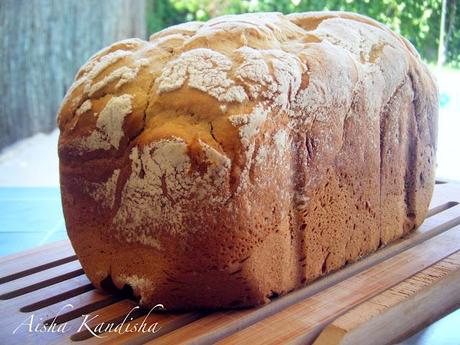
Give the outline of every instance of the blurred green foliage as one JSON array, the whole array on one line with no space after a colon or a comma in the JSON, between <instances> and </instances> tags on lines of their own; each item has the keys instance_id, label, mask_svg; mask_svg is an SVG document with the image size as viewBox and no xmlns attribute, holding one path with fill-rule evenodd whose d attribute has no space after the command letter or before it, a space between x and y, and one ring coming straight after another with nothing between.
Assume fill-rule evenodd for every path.
<instances>
[{"instance_id":1,"label":"blurred green foliage","mask_svg":"<svg viewBox=\"0 0 460 345\"><path fill-rule=\"evenodd\" d=\"M285 13L327 10L351 11L369 16L387 25L411 41L425 60L429 62L436 62L440 30L441 0L310 0L247 0L243 1L233 0L148 0L148 31L152 33L171 25L194 20L205 21L210 18L226 14L235 14L249 12L262 12L275 11ZM457 5L457 0L447 0L446 29L446 62L453 67L460 67L460 5Z\"/></svg>"}]
</instances>

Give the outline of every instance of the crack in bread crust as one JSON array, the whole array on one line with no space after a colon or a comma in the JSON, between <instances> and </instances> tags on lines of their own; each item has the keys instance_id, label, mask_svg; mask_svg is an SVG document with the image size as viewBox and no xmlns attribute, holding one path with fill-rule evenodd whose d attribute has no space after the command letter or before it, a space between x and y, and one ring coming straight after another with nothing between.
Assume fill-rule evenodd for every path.
<instances>
[{"instance_id":1,"label":"crack in bread crust","mask_svg":"<svg viewBox=\"0 0 460 345\"><path fill-rule=\"evenodd\" d=\"M168 28L151 36L149 41L134 39L121 41L95 54L79 71L62 104L57 120L61 131L59 147L62 198L68 233L86 273L97 287L109 280L120 289L128 283L146 307L161 303L168 309L243 307L269 302L270 296L281 295L356 260L412 230L425 218L434 184L437 108L437 90L433 78L411 44L371 18L340 12L310 13L283 15L278 13L226 16L203 23L192 22Z\"/></svg>"}]
</instances>

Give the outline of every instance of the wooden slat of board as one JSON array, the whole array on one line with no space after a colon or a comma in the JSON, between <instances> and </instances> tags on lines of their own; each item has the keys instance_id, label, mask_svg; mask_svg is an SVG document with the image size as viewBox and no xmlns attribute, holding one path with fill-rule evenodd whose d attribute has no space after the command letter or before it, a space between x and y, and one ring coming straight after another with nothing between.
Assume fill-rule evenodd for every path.
<instances>
[{"instance_id":1,"label":"wooden slat of board","mask_svg":"<svg viewBox=\"0 0 460 345\"><path fill-rule=\"evenodd\" d=\"M42 289L37 290L6 300L1 301L0 318L7 317L11 312L15 311L28 312L40 309L49 305L53 304L53 300L47 301L47 299L52 298L59 297L59 295L63 294L62 300L68 299L65 296L71 296L67 292L90 285L89 279L84 275L80 275L49 286Z\"/></svg>"},{"instance_id":2,"label":"wooden slat of board","mask_svg":"<svg viewBox=\"0 0 460 345\"><path fill-rule=\"evenodd\" d=\"M3 273L6 268L10 265L14 266L15 260L25 260L20 262L23 264L30 262L30 267L33 267L43 263L45 263L66 257L70 255L76 255L69 241L67 240L63 240L40 246L38 246L31 249L1 257L0 258L1 272ZM17 266L11 269L12 273L19 271ZM42 252L47 252L49 255L44 256Z\"/></svg>"},{"instance_id":3,"label":"wooden slat of board","mask_svg":"<svg viewBox=\"0 0 460 345\"><path fill-rule=\"evenodd\" d=\"M67 339L62 339L57 343L62 344L75 344L75 340L80 344L118 344L135 343L140 344L178 328L199 318L204 314L201 312L177 313L154 313L149 316L146 315L149 311L136 309L137 305L134 301L127 300L123 300L109 306L97 310L88 314L86 325L96 333L95 327L99 324L104 323L104 324L113 323L114 327L122 322L129 315L135 317L131 324L136 323L140 324L145 320L145 330L157 322L155 332L136 332L132 333L109 331L110 332L99 334L97 338L90 332L86 326L82 327L83 320L82 316L68 322L69 327L72 331ZM127 318L125 325L130 324ZM81 332L76 332L80 327Z\"/></svg>"},{"instance_id":4,"label":"wooden slat of board","mask_svg":"<svg viewBox=\"0 0 460 345\"><path fill-rule=\"evenodd\" d=\"M55 328L57 331L59 327L65 327L63 330L54 332L49 331L44 333L36 332L31 332L23 331L2 339L0 336L0 344L31 344L36 345L46 344L46 345L54 343L59 344L69 343L85 345L85 341L79 342L75 342L70 339L71 335L78 331L83 322L84 317L80 314L65 323L57 324ZM123 300L124 301L117 302L107 307L96 309L98 310L87 314L89 321L93 316L98 315L97 319L92 323L90 321L89 324L94 324L96 322L107 322L127 313L135 304L133 301ZM10 321L10 325L2 325L3 328L12 330L24 320L30 317L30 315L34 315L34 323L40 324L40 315L36 313L32 313L22 314L20 319L17 317Z\"/></svg>"},{"instance_id":5,"label":"wooden slat of board","mask_svg":"<svg viewBox=\"0 0 460 345\"><path fill-rule=\"evenodd\" d=\"M20 331L13 335L11 334L15 328L28 319L31 315L35 315L33 321L40 321L39 313L41 309L24 312L20 312L20 308L40 302L43 304L44 299L58 295L88 285L89 281L86 276L82 275L47 287L43 289L34 291L8 300L0 301L0 318L2 321L2 328L4 332L8 332L8 339L5 338L6 334L2 334L5 339L0 339L0 344L46 344L49 340L62 338L62 334L56 334L44 337L39 333L29 334L28 332ZM44 304L49 306L49 303ZM27 328L27 327L21 329L23 330Z\"/></svg>"},{"instance_id":6,"label":"wooden slat of board","mask_svg":"<svg viewBox=\"0 0 460 345\"><path fill-rule=\"evenodd\" d=\"M54 318L56 323L60 323L67 322L79 317L84 314L88 314L98 310L108 305L114 304L120 300L120 298L106 293L102 291L95 290L91 290L57 303L50 305L35 312L40 318L49 322Z\"/></svg>"},{"instance_id":7,"label":"wooden slat of board","mask_svg":"<svg viewBox=\"0 0 460 345\"><path fill-rule=\"evenodd\" d=\"M14 296L26 293L28 291L32 291L72 277L83 274L80 263L77 261L73 261L39 272L29 275L4 283L0 285L0 300L8 299Z\"/></svg>"},{"instance_id":8,"label":"wooden slat of board","mask_svg":"<svg viewBox=\"0 0 460 345\"><path fill-rule=\"evenodd\" d=\"M44 322L57 316L65 315L69 310L74 312L72 319L80 317L84 310L80 313L77 309L81 307L94 305L111 297L107 295L93 290L78 295L63 301L59 302L38 310L26 313L20 313L16 318L5 321L10 325L6 328L12 331L23 323L29 323L32 319L33 327L44 324ZM72 332L72 324L68 321L64 333L56 332L48 332L44 333L34 332L28 332L29 327L25 325L20 328L20 332L18 332L11 338L15 343L22 344L47 344L55 340L62 339L63 335L68 338ZM61 324L57 319L55 330ZM73 308L66 305L73 305Z\"/></svg>"},{"instance_id":9,"label":"wooden slat of board","mask_svg":"<svg viewBox=\"0 0 460 345\"><path fill-rule=\"evenodd\" d=\"M444 183L442 184L436 184L435 187L431 202L430 203L430 208L433 208L445 203L450 202L460 202L460 183Z\"/></svg>"},{"instance_id":10,"label":"wooden slat of board","mask_svg":"<svg viewBox=\"0 0 460 345\"><path fill-rule=\"evenodd\" d=\"M67 240L63 240L46 245L34 248L30 250L0 258L0 284L10 280L47 269L71 261L77 260L75 253L69 241Z\"/></svg>"},{"instance_id":11,"label":"wooden slat of board","mask_svg":"<svg viewBox=\"0 0 460 345\"><path fill-rule=\"evenodd\" d=\"M85 274L75 277L61 282L47 287L43 289L34 291L22 296L20 296L18 300L14 299L10 300L11 304L16 306L20 305L19 311L24 312L30 312L38 310L59 302L63 301L87 291L95 289Z\"/></svg>"},{"instance_id":12,"label":"wooden slat of board","mask_svg":"<svg viewBox=\"0 0 460 345\"><path fill-rule=\"evenodd\" d=\"M140 316L131 322L140 324L145 321L145 328L146 332L123 333L111 332L105 333L98 335L102 338L90 337L81 343L85 345L98 345L102 344L106 345L119 344L132 344L130 343L142 344L152 339L156 338L181 327L198 319L203 316L203 312L188 312L190 313L170 314L155 314L148 316ZM81 334L76 334L70 339L78 339ZM77 344L71 341L69 342L65 342L65 344ZM154 331L148 332L149 326ZM88 335L87 331L83 335Z\"/></svg>"},{"instance_id":13,"label":"wooden slat of board","mask_svg":"<svg viewBox=\"0 0 460 345\"><path fill-rule=\"evenodd\" d=\"M24 320L32 313L36 320L45 320L53 318L57 315L60 315L55 322L66 321L66 341L72 342L69 337L77 331L83 321L82 314L88 314L90 319L97 315L97 318L92 322L88 322L88 325L93 326L102 322L112 322L118 320L122 317L126 316L131 309L136 306L135 302L128 300L118 301L107 294L98 291L92 290L58 302L23 315ZM150 316L145 320L146 328L157 321L160 328L153 334L149 333L123 334L114 333L102 335L107 343L123 342L129 339L138 338L148 340L177 328L202 316L202 313L188 313L184 314L155 314ZM12 299L9 306L2 305L0 315L5 317L18 309L18 298L22 305L26 305L36 303L44 296L53 296L59 291L66 291L66 284L68 280L60 283L56 284L60 289L56 291L50 291L55 286L50 286L44 289L44 291L38 290ZM38 339L37 334L28 335L23 333L22 335L15 335L15 341L25 342L42 343L47 343L59 338L59 344L63 341L61 336L57 334ZM85 286L90 281L83 275L72 279L80 279L81 286ZM84 342L99 343L101 338L92 337ZM78 282L72 281L69 287L78 287ZM70 319L66 318L62 320L62 316L65 316L70 311ZM19 326L20 322L16 318L16 322ZM103 308L109 302L110 306ZM69 304L74 307L64 307ZM13 324L10 328L14 329Z\"/></svg>"},{"instance_id":14,"label":"wooden slat of board","mask_svg":"<svg viewBox=\"0 0 460 345\"><path fill-rule=\"evenodd\" d=\"M106 323L119 319L125 316L137 306L136 302L128 299L123 299L107 306L98 309L84 314L87 315L85 324L92 328L99 324L103 322ZM69 326L72 331L67 334L69 342L71 341L70 337L77 333L86 329L83 325L83 321L85 320L85 316L80 315L80 316L73 319L68 322ZM81 339L87 338L83 336L76 338Z\"/></svg>"},{"instance_id":15,"label":"wooden slat of board","mask_svg":"<svg viewBox=\"0 0 460 345\"><path fill-rule=\"evenodd\" d=\"M366 270L317 294L252 325L245 329L222 340L217 344L236 344L246 341L252 344L277 344L281 343L300 344L306 344L311 343L325 326L338 316L398 283L454 253L460 249L460 225Z\"/></svg>"},{"instance_id":16,"label":"wooden slat of board","mask_svg":"<svg viewBox=\"0 0 460 345\"><path fill-rule=\"evenodd\" d=\"M359 303L386 289L424 268L460 249L460 225L384 261L377 264L367 265L367 269L358 273L346 271L352 270L359 264L363 265L364 260L319 281L306 288L294 292L267 305L260 308L241 311L228 311L210 315L155 340L151 344L186 343L203 344L216 341L227 336L228 343L238 343L247 340L258 344L275 344L287 340L281 337L284 333L288 337L300 335L294 331L302 332L307 329L305 324L301 321L305 317L311 326L310 322L317 321L321 326L333 314L344 310L328 306L326 301L335 296L339 299L335 307L350 308ZM322 302L326 303L318 308L324 308L309 321L308 317L312 314L310 301ZM275 328L274 332L278 332L280 338L274 337L270 327ZM333 279L337 275L347 275L341 279ZM297 294L301 296L303 291L306 298L295 298ZM234 332L246 327L243 331L230 336ZM286 303L290 299L294 299L294 303ZM351 296L342 294L350 292ZM275 325L281 323L280 327ZM291 321L297 319L295 323ZM382 252L376 254L382 255Z\"/></svg>"},{"instance_id":17,"label":"wooden slat of board","mask_svg":"<svg viewBox=\"0 0 460 345\"><path fill-rule=\"evenodd\" d=\"M89 280L83 275L77 276L40 289L31 291L30 286L60 275L69 273L80 267L77 261L61 265L45 270L19 278L8 281L2 286L0 291L9 293L25 288L29 292L11 298L4 302L9 302L10 309L3 303L1 311L9 312L0 314L9 314L24 306L39 302L40 300L55 296L57 291L52 291L54 286L61 288L61 293L67 291L65 286L68 281L74 289L89 284ZM79 316L96 304L98 308L93 312L88 312L90 318L97 315L96 323L113 321L125 316L135 304L131 301L121 301L103 309L98 303L108 301L111 297L101 295L98 291L81 292L76 296L62 300L34 311L29 314L18 315L26 319L33 312L35 320L45 320L57 315L66 304L71 304L77 308L81 308ZM157 322L161 325L161 331L151 334L134 334L136 336L148 339L162 334L201 317L202 313L171 314L152 315L145 320L147 325ZM38 333L29 334L24 333L20 335L14 335L14 342L44 344L57 339L60 344L64 338L58 332L41 338ZM75 333L82 321L82 317L76 317L66 322L66 335L65 340L71 342L69 335ZM130 334L108 334L110 344L116 341L124 342L127 337L133 338ZM61 250L64 246L47 246L45 253L57 249L62 255ZM16 323L20 324L21 320L16 317L10 328L14 328ZM100 339L93 337L84 342L100 341ZM84 284L80 285L73 279L81 279ZM55 255L47 256L47 258L54 259ZM20 262L16 262L16 266L20 265ZM63 312L67 311L64 307Z\"/></svg>"},{"instance_id":18,"label":"wooden slat of board","mask_svg":"<svg viewBox=\"0 0 460 345\"><path fill-rule=\"evenodd\" d=\"M426 218L419 228L414 232L394 243L406 241L407 239L416 238L419 236L431 236L434 234L438 234L446 229L459 224L460 216L460 204L450 203L452 204L443 204L441 208L437 210L440 212L430 212L433 214Z\"/></svg>"},{"instance_id":19,"label":"wooden slat of board","mask_svg":"<svg viewBox=\"0 0 460 345\"><path fill-rule=\"evenodd\" d=\"M439 262L354 308L329 324L321 333L313 345L349 345L369 343L375 345L383 345L396 342L411 334L442 316L460 304L460 252L457 252Z\"/></svg>"}]
</instances>

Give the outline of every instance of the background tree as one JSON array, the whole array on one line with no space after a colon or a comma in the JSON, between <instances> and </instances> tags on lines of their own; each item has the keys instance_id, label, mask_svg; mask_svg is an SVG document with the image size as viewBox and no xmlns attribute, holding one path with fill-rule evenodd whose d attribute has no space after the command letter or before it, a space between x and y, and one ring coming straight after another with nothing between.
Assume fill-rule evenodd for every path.
<instances>
[{"instance_id":1,"label":"background tree","mask_svg":"<svg viewBox=\"0 0 460 345\"><path fill-rule=\"evenodd\" d=\"M436 63L440 32L441 0L306 0L248 0L244 1L232 0L148 0L158 6L168 6L168 25L186 20L206 20L217 15L264 11L278 11L284 13L327 10L353 11L366 15L386 24L395 31L401 34L411 41L425 60L432 63ZM447 0L446 9L446 27L445 42L446 62L453 67L460 67L460 8L457 4L457 0ZM150 14L149 20L162 24L161 13ZM160 29L161 25L154 29Z\"/></svg>"},{"instance_id":2,"label":"background tree","mask_svg":"<svg viewBox=\"0 0 460 345\"><path fill-rule=\"evenodd\" d=\"M0 148L21 138L29 136L39 131L49 131L55 128L55 118L59 105L77 70L90 56L100 49L118 40L130 37L146 37L145 0L126 1L122 0L101 1L95 0L37 0L33 1L23 0L0 0Z\"/></svg>"}]
</instances>

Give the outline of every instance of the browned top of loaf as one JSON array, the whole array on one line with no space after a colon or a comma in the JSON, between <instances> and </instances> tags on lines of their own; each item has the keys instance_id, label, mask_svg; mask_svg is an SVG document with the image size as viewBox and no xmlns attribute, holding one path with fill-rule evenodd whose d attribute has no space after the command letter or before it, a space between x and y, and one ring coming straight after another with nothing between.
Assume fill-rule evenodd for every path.
<instances>
[{"instance_id":1,"label":"browned top of loaf","mask_svg":"<svg viewBox=\"0 0 460 345\"><path fill-rule=\"evenodd\" d=\"M353 88L350 83L342 84L341 76L337 74L337 88L328 95L320 95L321 90L308 90L309 78L329 78L326 70L323 75L309 76L305 49L312 44L324 43L325 50L331 45L342 49L353 58L343 62L344 75L363 66L371 70L383 58L393 63L397 60L397 68L385 69L386 94L391 94L406 73L394 73L408 68L409 56L416 53L409 43L372 19L349 13L330 12L284 15L276 13L250 14L220 17L204 23L192 22L171 27L151 36L149 41L130 39L116 43L93 56L78 72L75 82L68 92L58 116L63 142L81 154L101 150L123 150L132 139L141 145L163 138L179 137L191 144L200 140L233 159L234 147L240 147L240 141L257 129L257 115L251 126L247 123L241 134L237 129L249 119L243 115L252 114L256 107L279 108L297 117L314 106L313 102L340 100L345 88ZM366 41L357 34L365 30Z\"/></svg>"},{"instance_id":2,"label":"browned top of loaf","mask_svg":"<svg viewBox=\"0 0 460 345\"><path fill-rule=\"evenodd\" d=\"M131 39L118 42L94 55L79 71L64 100L58 116L60 131L60 159L64 166L77 168L84 161L110 159L113 174L104 185L101 200L113 206L115 182L127 156L131 157L133 171L139 170L139 151L148 145L170 141L153 159L168 161L169 166L159 164L167 175L168 166L201 169L201 163L223 168L225 175L230 170L229 188L234 192L242 183L242 172L246 172L253 138L259 134L261 125L270 121L270 115L280 112L287 113L288 123L271 124L291 130L306 130L315 121L327 122L332 113L320 109L340 109L344 117L351 105L355 91L364 83L375 94L363 104L364 114L375 115L373 108L384 105L405 79L411 66L420 65L418 54L406 40L372 19L355 14L336 12L310 13L285 15L274 13L249 14L219 17L205 23L191 22L171 27L151 36L149 41ZM419 84L432 91L434 85L430 73L419 73ZM272 140L281 149L286 143L286 132L280 131ZM434 143L434 131L430 135ZM152 171L159 168L152 165Z\"/></svg>"}]
</instances>

